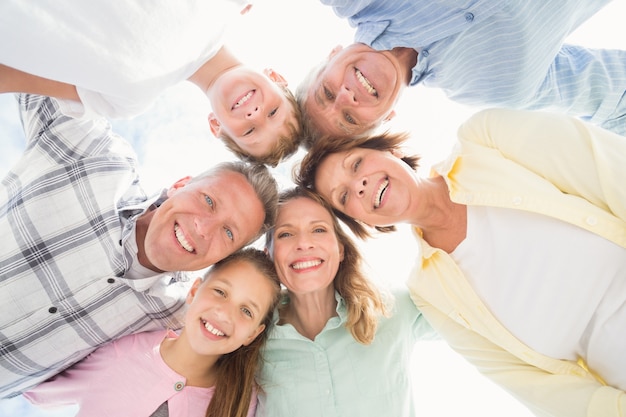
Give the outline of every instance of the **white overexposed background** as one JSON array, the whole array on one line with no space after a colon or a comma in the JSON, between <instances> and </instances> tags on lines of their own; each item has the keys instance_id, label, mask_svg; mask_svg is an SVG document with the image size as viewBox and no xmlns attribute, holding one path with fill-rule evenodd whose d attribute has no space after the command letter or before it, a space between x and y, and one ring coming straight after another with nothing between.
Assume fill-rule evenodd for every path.
<instances>
[{"instance_id":1,"label":"white overexposed background","mask_svg":"<svg viewBox=\"0 0 626 417\"><path fill-rule=\"evenodd\" d=\"M227 43L241 60L255 69L272 68L285 76L292 87L296 86L312 66L321 61L336 44L347 45L352 42L353 30L347 22L336 17L330 8L315 0L257 0L250 13L240 19L237 27L230 28ZM113 121L115 131L132 142L139 156L143 181L148 192L167 186L187 174L197 174L219 161L234 158L209 131L206 117L210 110L207 100L196 87L188 83L182 83L165 92L148 112L132 120ZM418 416L446 416L467 415L523 417L532 415L508 394L482 376L443 343L430 341L417 343L412 365ZM417 86L405 90L397 108L398 116L385 126L391 130L411 131L410 147L422 156L422 175L426 175L431 164L443 158L451 148L457 127L477 110L448 101L440 91ZM373 276L381 281L401 285L405 281L416 253L416 245L407 228L401 228L396 234L376 238L361 245ZM615 0L570 36L569 42L597 48L626 48L626 37L622 25L626 10L626 3L622 0ZM0 174L4 174L25 147L14 97L9 94L0 94L0 136L3 140L0 155ZM75 416L75 407L46 412L31 406L21 397L0 401L0 417L28 417ZM289 186L291 167L302 155L298 154L274 170L282 186Z\"/></svg>"}]
</instances>

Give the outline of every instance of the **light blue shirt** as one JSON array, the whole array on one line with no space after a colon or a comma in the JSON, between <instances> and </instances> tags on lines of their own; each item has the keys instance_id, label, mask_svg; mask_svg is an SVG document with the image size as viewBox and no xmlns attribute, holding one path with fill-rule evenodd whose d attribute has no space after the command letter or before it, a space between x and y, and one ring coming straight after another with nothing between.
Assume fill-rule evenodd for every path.
<instances>
[{"instance_id":1,"label":"light blue shirt","mask_svg":"<svg viewBox=\"0 0 626 417\"><path fill-rule=\"evenodd\" d=\"M563 44L565 38L576 28L611 0L467 0L463 1L445 0L321 0L324 4L332 6L337 16L348 19L351 26L356 27L355 42L365 43L378 50L391 49L395 47L411 47L418 51L418 60L413 70L410 85L422 83L426 86L442 88L449 98L464 104L482 107L489 106L525 109L544 109L563 112L586 119L621 134L626 134L626 101L623 97L626 90L626 51L592 49Z\"/></svg>"},{"instance_id":2,"label":"light blue shirt","mask_svg":"<svg viewBox=\"0 0 626 417\"><path fill-rule=\"evenodd\" d=\"M406 289L396 291L392 317L380 319L374 342L367 346L357 342L345 327L347 313L344 299L336 292L338 316L330 319L323 330L313 341L300 335L291 324L273 326L264 351L264 363L260 376L261 390L257 407L257 416L283 417L352 417L383 416L406 417L415 415L411 378L410 362L415 342L419 339L435 337L432 329L412 302ZM275 313L275 323L279 315Z\"/></svg>"}]
</instances>

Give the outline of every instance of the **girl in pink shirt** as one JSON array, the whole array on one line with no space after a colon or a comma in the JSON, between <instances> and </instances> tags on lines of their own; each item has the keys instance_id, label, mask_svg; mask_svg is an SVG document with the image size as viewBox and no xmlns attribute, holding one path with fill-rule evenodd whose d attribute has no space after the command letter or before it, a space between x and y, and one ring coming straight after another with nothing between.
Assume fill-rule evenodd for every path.
<instances>
[{"instance_id":1,"label":"girl in pink shirt","mask_svg":"<svg viewBox=\"0 0 626 417\"><path fill-rule=\"evenodd\" d=\"M77 416L108 415L142 417L180 416L199 417L253 417L256 409L256 385L254 379L260 354L278 297L280 288L273 264L263 252L249 247L235 253L211 267L203 279L197 278L187 296L186 326L178 334L170 330L139 333L121 338L98 349L79 363L24 394L32 403L46 407L76 404L80 407Z\"/></svg>"}]
</instances>

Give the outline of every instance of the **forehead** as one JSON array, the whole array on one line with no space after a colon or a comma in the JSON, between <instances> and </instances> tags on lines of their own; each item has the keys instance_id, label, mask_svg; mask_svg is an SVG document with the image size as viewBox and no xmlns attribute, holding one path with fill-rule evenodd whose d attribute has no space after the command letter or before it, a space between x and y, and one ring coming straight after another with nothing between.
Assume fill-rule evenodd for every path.
<instances>
[{"instance_id":1,"label":"forehead","mask_svg":"<svg viewBox=\"0 0 626 417\"><path fill-rule=\"evenodd\" d=\"M317 220L332 222L331 214L321 205L317 202L307 197L298 197L285 202L280 205L277 220L277 227L286 224L295 224L304 221L308 222L312 219L305 217L313 217Z\"/></svg>"},{"instance_id":2,"label":"forehead","mask_svg":"<svg viewBox=\"0 0 626 417\"><path fill-rule=\"evenodd\" d=\"M342 172L340 171L345 168L344 165L347 158L356 153L357 147L356 149L335 152L328 155L321 160L315 172L314 182L317 187L318 182L324 178L331 179Z\"/></svg>"},{"instance_id":3,"label":"forehead","mask_svg":"<svg viewBox=\"0 0 626 417\"><path fill-rule=\"evenodd\" d=\"M204 282L222 283L227 285L241 294L251 299L262 301L263 308L270 303L272 284L270 278L264 274L253 264L249 261L243 260L235 260L222 267L216 271L210 271ZM271 289L266 294L261 291L258 291L265 287Z\"/></svg>"}]
</instances>

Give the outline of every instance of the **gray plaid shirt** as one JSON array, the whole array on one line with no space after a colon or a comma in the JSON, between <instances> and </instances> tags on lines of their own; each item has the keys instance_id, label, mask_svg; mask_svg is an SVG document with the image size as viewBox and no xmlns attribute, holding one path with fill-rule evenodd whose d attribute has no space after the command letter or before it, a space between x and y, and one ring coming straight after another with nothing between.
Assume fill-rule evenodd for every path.
<instances>
[{"instance_id":1,"label":"gray plaid shirt","mask_svg":"<svg viewBox=\"0 0 626 417\"><path fill-rule=\"evenodd\" d=\"M19 99L22 122L27 140L26 151L3 180L0 189L0 379L0 398L13 396L63 370L106 342L134 332L167 327L180 328L186 291L183 272L130 279L125 274L136 255L128 253L126 243L134 238L135 219L156 200L147 198L140 186L136 168L136 156L130 144L112 132L105 119L74 119L61 114L56 101L45 97L21 95Z\"/></svg>"}]
</instances>

